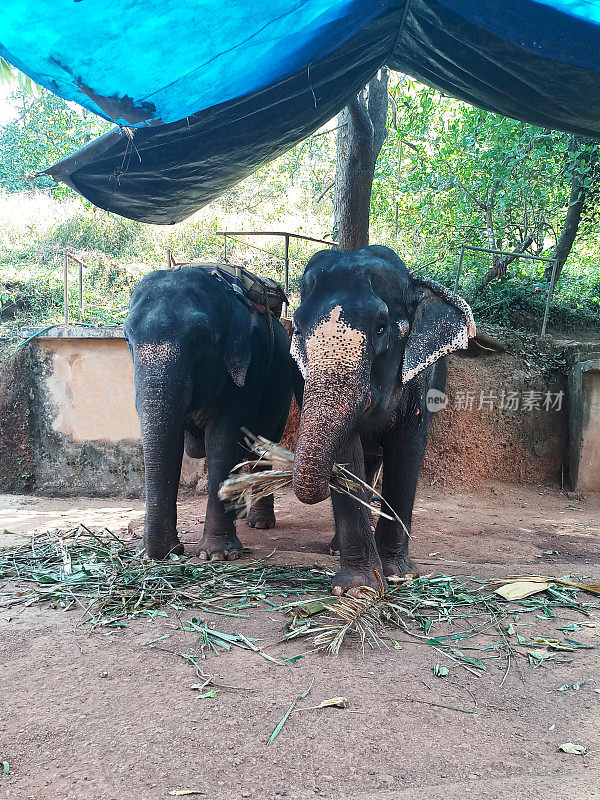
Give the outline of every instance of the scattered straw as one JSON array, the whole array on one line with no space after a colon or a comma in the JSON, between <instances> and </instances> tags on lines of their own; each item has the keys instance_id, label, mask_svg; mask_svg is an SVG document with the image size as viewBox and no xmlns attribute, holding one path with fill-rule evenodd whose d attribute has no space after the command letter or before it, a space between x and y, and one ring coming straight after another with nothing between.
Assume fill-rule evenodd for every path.
<instances>
[{"instance_id":1,"label":"scattered straw","mask_svg":"<svg viewBox=\"0 0 600 800\"><path fill-rule=\"evenodd\" d=\"M317 649L336 655L347 638L357 640L364 651L365 645L375 647L400 646L393 629L399 629L412 640L431 646L463 669L477 676L487 672L487 660L506 659L507 671L516 656L522 656L534 667L547 660L559 660L555 651L573 652L594 647L565 636L560 641L553 636L536 636L529 626L521 628L520 615L535 612L536 619L551 623L559 609L568 610L587 618L591 610L600 608L599 602L585 603L579 597L579 591L589 588L560 579L546 578L549 588L532 596L517 600L508 600L491 590L494 582L470 578L458 578L440 574L407 580L387 590L378 575L379 590L363 587L361 598L346 596L320 600L320 608L315 601L287 605L293 616L285 640L308 637ZM566 628L568 632L580 630L580 625L574 624ZM464 651L479 650L477 657ZM306 612L307 606L316 612L310 616Z\"/></svg>"},{"instance_id":2,"label":"scattered straw","mask_svg":"<svg viewBox=\"0 0 600 800\"><path fill-rule=\"evenodd\" d=\"M291 596L298 599L307 592L315 591L322 594L330 588L331 574L316 566L285 567L275 564L268 559L228 562L189 562L186 558L174 556L163 562L150 561L140 557L133 545L108 532L101 536L81 527L66 531L58 531L37 535L29 544L0 549L0 607L37 603L53 604L63 609L82 609L82 621L97 626L124 627L129 617L165 615L164 608L182 609L193 608L234 617L245 616L244 609L256 605L270 596Z\"/></svg>"},{"instance_id":3,"label":"scattered straw","mask_svg":"<svg viewBox=\"0 0 600 800\"><path fill-rule=\"evenodd\" d=\"M581 641L578 632L596 623L588 621L592 610L600 609L595 584L579 584L565 577L527 577L527 581L540 583L540 590L522 597L504 597L493 589L501 582L436 574L416 577L387 589L380 578L378 590L365 588L361 597L330 597L331 573L317 566L278 566L270 558L247 561L195 563L177 555L160 563L141 558L132 545L106 530L99 535L82 526L76 529L39 534L28 544L0 549L0 608L41 603L65 610L80 610L81 621L94 626L125 627L133 617L152 619L166 616L169 609L192 609L244 619L248 609L264 604L270 610L293 614L283 642L306 637L316 649L336 654L347 640L362 646L400 648L410 642L428 645L455 666L479 677L487 672L491 662L504 669L503 683L513 664L526 663L535 669L549 662L571 660L577 651L595 646ZM272 663L284 666L295 660L269 654L252 639L241 633L221 633L198 618L192 618L185 628L201 637L198 656L180 653L202 673L197 659L235 648L246 650Z\"/></svg>"}]
</instances>

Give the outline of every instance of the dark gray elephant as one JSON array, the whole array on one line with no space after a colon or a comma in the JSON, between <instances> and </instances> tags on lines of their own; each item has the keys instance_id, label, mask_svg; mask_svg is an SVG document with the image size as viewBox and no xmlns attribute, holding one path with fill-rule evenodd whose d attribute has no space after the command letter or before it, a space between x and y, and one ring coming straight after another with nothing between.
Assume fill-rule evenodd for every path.
<instances>
[{"instance_id":1,"label":"dark gray elephant","mask_svg":"<svg viewBox=\"0 0 600 800\"><path fill-rule=\"evenodd\" d=\"M289 411L293 365L289 353L289 338L279 321L257 312L252 305L204 268L191 267L173 271L160 270L146 275L133 291L124 330L133 359L136 407L140 420L145 463L146 507L144 542L148 556L159 559L171 553L184 553L176 529L177 511L176 506L183 451L195 459L206 456L208 468L208 501L203 539L196 551L204 559L232 559L241 556L242 545L236 534L234 513L226 511L218 497L218 488L235 464L242 460L241 426L279 442ZM246 522L253 527L266 528L275 525L272 496L254 504Z\"/></svg>"},{"instance_id":2,"label":"dark gray elephant","mask_svg":"<svg viewBox=\"0 0 600 800\"><path fill-rule=\"evenodd\" d=\"M375 571L389 578L402 576L415 570L408 556L408 540L417 481L432 413L426 400L445 388L445 354L468 345L468 337L476 334L472 314L466 302L434 282L414 279L398 256L387 247L373 246L352 252L321 251L310 259L301 281L301 303L295 313L292 352L305 378L299 434L294 463L294 491L304 503L317 503L330 495L329 478L334 462L345 464L357 475L370 483L383 462L383 497L404 524L379 517L373 538L368 509L343 494L332 493L336 535L330 547L340 551L341 565L333 580L334 594L357 593L362 585L377 587Z\"/></svg>"}]
</instances>

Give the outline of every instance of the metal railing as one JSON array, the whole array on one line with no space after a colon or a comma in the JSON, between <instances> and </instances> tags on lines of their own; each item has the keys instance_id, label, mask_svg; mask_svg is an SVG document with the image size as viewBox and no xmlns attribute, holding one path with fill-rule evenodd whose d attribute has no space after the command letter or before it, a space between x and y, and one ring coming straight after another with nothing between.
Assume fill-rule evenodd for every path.
<instances>
[{"instance_id":1,"label":"metal railing","mask_svg":"<svg viewBox=\"0 0 600 800\"><path fill-rule=\"evenodd\" d=\"M460 278L465 250L503 256L511 256L513 260L524 258L530 260L545 262L552 265L552 273L547 295L544 315L540 337L546 336L546 330L551 300L555 286L558 263L556 258L536 256L524 253L477 247L464 244L461 244L460 256L455 278L454 291L457 292Z\"/></svg>"},{"instance_id":2,"label":"metal railing","mask_svg":"<svg viewBox=\"0 0 600 800\"><path fill-rule=\"evenodd\" d=\"M227 264L227 243L228 237L245 236L278 236L284 238L284 290L287 297L289 290L290 238L294 238L326 245L332 247L337 247L337 242L285 231L216 231L217 235L223 236L224 244L224 260ZM287 315L287 304L284 307L284 315Z\"/></svg>"},{"instance_id":3,"label":"metal railing","mask_svg":"<svg viewBox=\"0 0 600 800\"><path fill-rule=\"evenodd\" d=\"M81 260L65 248L63 256L63 293L64 315L64 324L66 327L69 323L68 292L68 272L69 260L75 262L78 266L79 307L81 315L83 311L83 269L88 267L86 263Z\"/></svg>"}]
</instances>

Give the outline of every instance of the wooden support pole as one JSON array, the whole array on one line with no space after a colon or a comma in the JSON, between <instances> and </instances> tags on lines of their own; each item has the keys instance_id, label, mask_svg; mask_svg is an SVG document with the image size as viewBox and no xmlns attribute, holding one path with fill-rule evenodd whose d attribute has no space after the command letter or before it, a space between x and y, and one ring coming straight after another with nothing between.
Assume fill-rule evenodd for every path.
<instances>
[{"instance_id":1,"label":"wooden support pole","mask_svg":"<svg viewBox=\"0 0 600 800\"><path fill-rule=\"evenodd\" d=\"M79 276L78 274L79 282L79 304L80 314L84 313L83 312L83 266L82 262L78 262L78 268Z\"/></svg>"}]
</instances>

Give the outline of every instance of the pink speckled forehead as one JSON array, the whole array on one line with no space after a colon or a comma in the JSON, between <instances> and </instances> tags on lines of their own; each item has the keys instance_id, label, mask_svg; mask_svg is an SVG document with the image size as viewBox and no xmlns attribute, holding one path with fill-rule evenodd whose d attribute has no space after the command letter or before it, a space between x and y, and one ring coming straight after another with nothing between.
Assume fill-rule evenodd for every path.
<instances>
[{"instance_id":1,"label":"pink speckled forehead","mask_svg":"<svg viewBox=\"0 0 600 800\"><path fill-rule=\"evenodd\" d=\"M331 311L328 316L313 329L306 340L306 350L309 376L315 369L321 372L330 368L338 369L343 366L347 369L353 367L358 368L364 357L366 346L366 336L363 332L350 326L343 318L341 306L337 305Z\"/></svg>"},{"instance_id":2,"label":"pink speckled forehead","mask_svg":"<svg viewBox=\"0 0 600 800\"><path fill-rule=\"evenodd\" d=\"M149 343L139 344L134 346L135 352L138 359L141 364L148 365L163 363L175 360L179 354L179 347L169 342L160 342L158 343Z\"/></svg>"}]
</instances>

